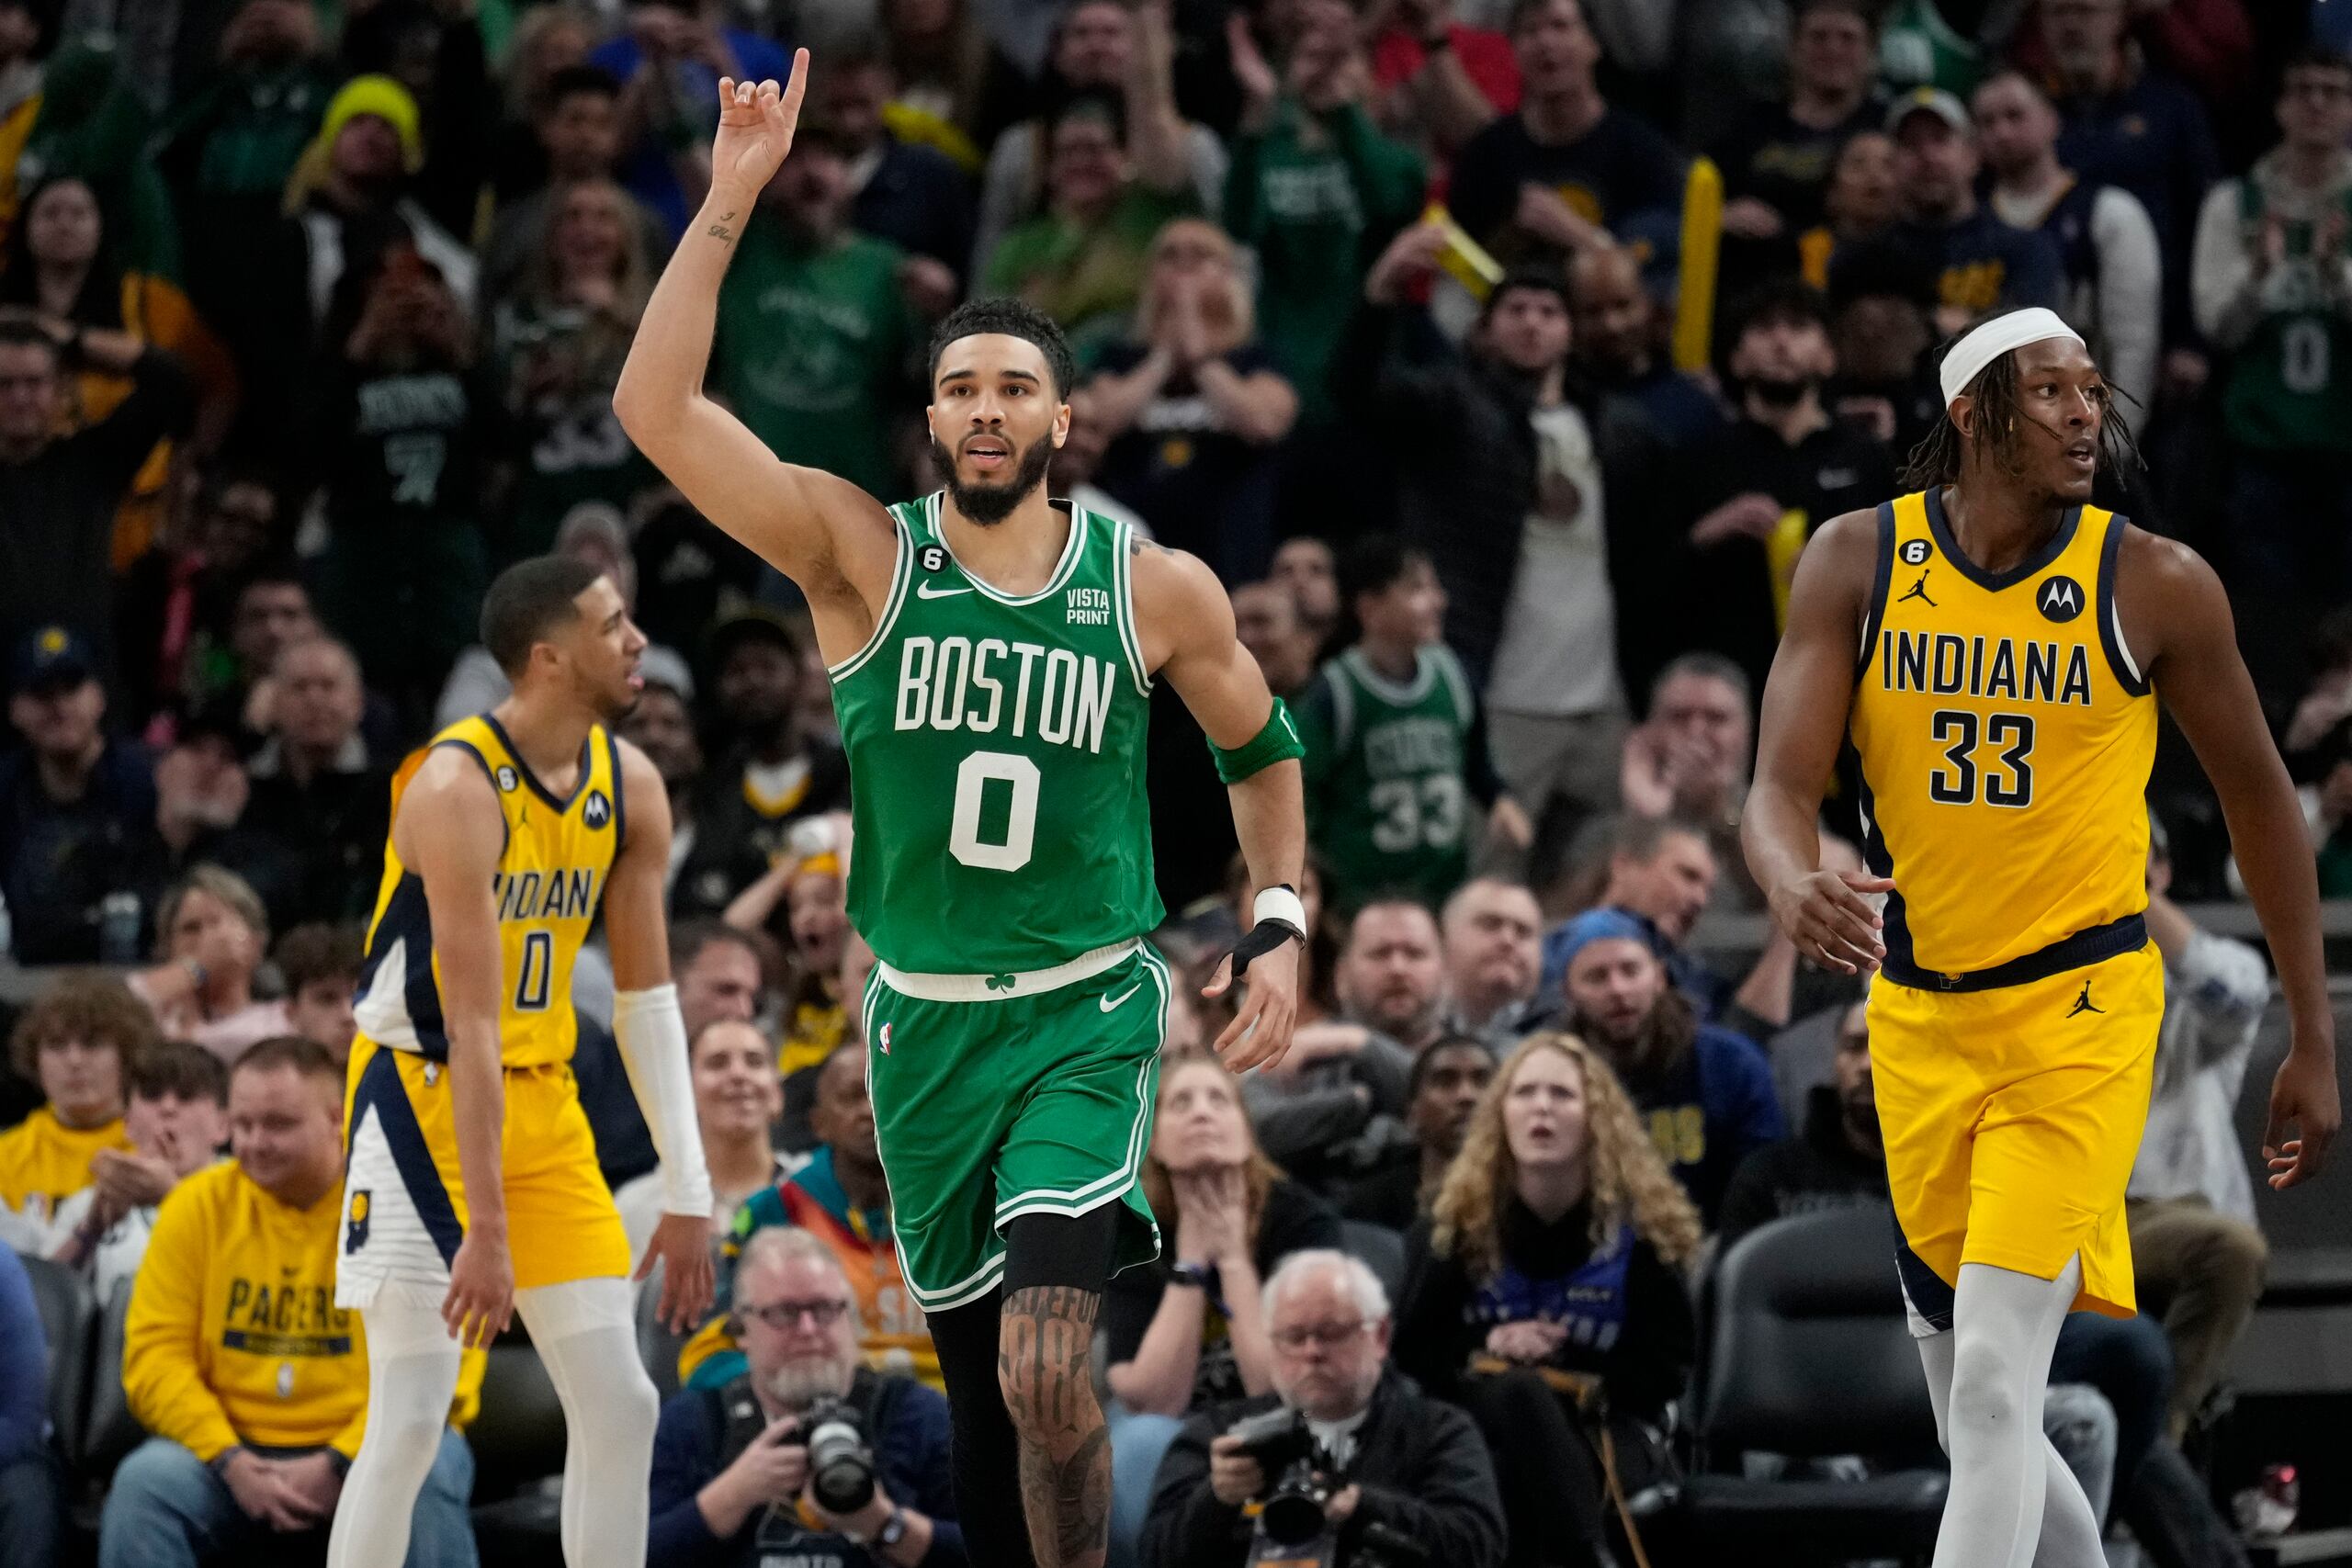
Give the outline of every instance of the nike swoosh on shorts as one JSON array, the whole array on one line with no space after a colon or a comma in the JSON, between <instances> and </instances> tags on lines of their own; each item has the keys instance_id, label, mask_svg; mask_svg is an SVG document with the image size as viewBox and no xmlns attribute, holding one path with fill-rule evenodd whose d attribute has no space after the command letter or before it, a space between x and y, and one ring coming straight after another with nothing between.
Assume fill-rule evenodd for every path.
<instances>
[{"instance_id":1,"label":"nike swoosh on shorts","mask_svg":"<svg viewBox=\"0 0 2352 1568\"><path fill-rule=\"evenodd\" d=\"M1114 997L1107 996L1102 998L1099 1004L1102 1011L1107 1013L1116 1009L1136 993L1140 988L1142 982L1138 980L1125 991Z\"/></svg>"}]
</instances>

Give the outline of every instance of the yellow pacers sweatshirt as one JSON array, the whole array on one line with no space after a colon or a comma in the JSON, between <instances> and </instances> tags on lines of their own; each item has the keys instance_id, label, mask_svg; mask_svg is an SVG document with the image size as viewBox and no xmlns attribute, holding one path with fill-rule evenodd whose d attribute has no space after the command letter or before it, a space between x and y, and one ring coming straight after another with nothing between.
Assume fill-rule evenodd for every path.
<instances>
[{"instance_id":1,"label":"yellow pacers sweatshirt","mask_svg":"<svg viewBox=\"0 0 2352 1568\"><path fill-rule=\"evenodd\" d=\"M308 1209L297 1209L272 1197L232 1162L223 1162L183 1179L162 1203L133 1289L126 1331L123 1376L131 1411L149 1431L181 1443L208 1463L231 1446L332 1447L348 1458L356 1453L365 1422L368 1369L360 1314L333 1305L341 1190L332 1190ZM463 1427L476 1409L485 1357L478 1350L466 1357L452 1410L454 1423Z\"/></svg>"}]
</instances>

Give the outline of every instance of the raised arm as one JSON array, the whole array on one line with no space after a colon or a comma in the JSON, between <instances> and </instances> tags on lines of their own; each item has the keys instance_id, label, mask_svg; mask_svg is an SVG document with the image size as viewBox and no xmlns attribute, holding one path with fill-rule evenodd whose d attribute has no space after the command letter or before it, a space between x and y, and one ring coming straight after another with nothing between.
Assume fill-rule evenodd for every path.
<instances>
[{"instance_id":1,"label":"raised arm","mask_svg":"<svg viewBox=\"0 0 2352 1568\"><path fill-rule=\"evenodd\" d=\"M1204 564L1188 555L1138 543L1133 574L1139 635L1148 666L1170 683L1219 753L1241 849L1254 888L1297 887L1302 880L1306 838L1298 744L1252 656L1238 640L1231 605L1223 587ZM1219 968L1205 993L1219 996L1237 979L1247 977L1249 995L1215 1046L1233 1072L1278 1062L1288 1047L1296 1015L1298 944L1254 930Z\"/></svg>"},{"instance_id":2,"label":"raised arm","mask_svg":"<svg viewBox=\"0 0 2352 1568\"><path fill-rule=\"evenodd\" d=\"M1788 624L1769 676L1758 725L1759 746L1754 781L1742 814L1742 842L1751 873L1767 894L1774 918L1805 956L1849 974L1876 968L1883 954L1878 912L1867 896L1892 890L1893 883L1863 874L1823 869L1818 817L1849 713L1869 582L1877 568L1876 515L1864 511L1836 517L1814 536L1800 558L1789 603Z\"/></svg>"},{"instance_id":3,"label":"raised arm","mask_svg":"<svg viewBox=\"0 0 2352 1568\"><path fill-rule=\"evenodd\" d=\"M613 396L614 412L628 435L701 513L798 583L810 601L821 649L831 660L848 656L869 634L892 575L896 534L881 504L855 486L825 471L783 463L758 437L704 391L721 280L761 194L789 151L809 68L806 50L797 52L789 84L720 82L721 117L713 152L711 190L675 250L649 301Z\"/></svg>"},{"instance_id":4,"label":"raised arm","mask_svg":"<svg viewBox=\"0 0 2352 1568\"><path fill-rule=\"evenodd\" d=\"M2340 1120L2333 1029L2319 927L2315 865L2292 784L2265 724L2258 697L2239 652L2225 592L2211 567L2187 547L2134 529L2127 535L2118 562L2118 595L2128 647L2144 653L2148 677L2198 755L2221 801L2235 856L2265 933L2290 1013L2290 1046L2274 1081L2263 1150L2274 1189L2289 1187L2317 1174Z\"/></svg>"},{"instance_id":5,"label":"raised arm","mask_svg":"<svg viewBox=\"0 0 2352 1568\"><path fill-rule=\"evenodd\" d=\"M457 1149L467 1209L464 1237L450 1266L451 1283L442 1309L452 1335L467 1347L486 1344L511 1323L514 1290L503 1189L502 1156L503 1084L499 1025L504 980L493 886L508 830L492 784L477 760L454 747L441 747L429 756L400 799L392 837L402 863L414 869L424 883L429 911L447 1040Z\"/></svg>"},{"instance_id":6,"label":"raised arm","mask_svg":"<svg viewBox=\"0 0 2352 1568\"><path fill-rule=\"evenodd\" d=\"M605 885L604 908L615 982L614 1034L627 1074L659 1156L663 1213L635 1273L642 1280L659 1261L663 1266L659 1317L679 1334L692 1330L709 1304L714 1286L708 1239L713 1198L693 1097L686 1031L670 968L664 908L673 826L665 788L655 765L634 745L618 742L624 839Z\"/></svg>"}]
</instances>

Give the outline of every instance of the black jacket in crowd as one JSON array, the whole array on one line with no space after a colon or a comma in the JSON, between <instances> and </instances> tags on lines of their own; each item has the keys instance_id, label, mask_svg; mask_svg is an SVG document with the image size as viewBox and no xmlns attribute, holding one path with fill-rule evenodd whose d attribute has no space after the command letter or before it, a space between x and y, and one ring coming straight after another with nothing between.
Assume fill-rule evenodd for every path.
<instances>
[{"instance_id":1,"label":"black jacket in crowd","mask_svg":"<svg viewBox=\"0 0 2352 1568\"><path fill-rule=\"evenodd\" d=\"M107 417L51 443L24 461L0 461L0 647L12 650L34 628L53 624L64 626L90 644L110 693L119 698L122 690L115 652L114 581L110 556L116 515L125 493L158 440L185 432L195 410L191 383L172 355L151 347L130 367L131 391ZM77 367L69 361L59 371L69 378Z\"/></svg>"},{"instance_id":2,"label":"black jacket in crowd","mask_svg":"<svg viewBox=\"0 0 2352 1568\"><path fill-rule=\"evenodd\" d=\"M1725 1190L1719 1215L1721 1247L1725 1250L1748 1232L1774 1219L1827 1209L1892 1203L1884 1157L1869 1156L1855 1148L1846 1136L1836 1087L1824 1083L1810 1090L1804 1133L1753 1150L1736 1168Z\"/></svg>"},{"instance_id":3,"label":"black jacket in crowd","mask_svg":"<svg viewBox=\"0 0 2352 1568\"><path fill-rule=\"evenodd\" d=\"M1378 1523L1420 1544L1443 1568L1499 1568L1506 1548L1506 1530L1491 1461L1484 1440L1466 1415L1421 1394L1416 1383L1391 1367L1384 1371L1360 1429L1346 1479L1361 1488L1361 1499L1340 1536L1339 1568L1346 1568L1351 1545L1367 1524ZM1162 1459L1140 1546L1142 1568L1240 1568L1247 1559L1254 1521L1216 1498L1208 1481L1210 1442L1242 1419L1277 1408L1279 1397L1272 1393L1214 1406L1188 1419Z\"/></svg>"},{"instance_id":4,"label":"black jacket in crowd","mask_svg":"<svg viewBox=\"0 0 2352 1568\"><path fill-rule=\"evenodd\" d=\"M1520 378L1454 348L1422 307L1360 310L1335 363L1333 384L1356 408L1395 469L1396 529L1409 543L1428 552L1448 596L1444 637L1479 689L1486 685L1510 600L1526 520L1537 495L1538 456L1530 389ZM1625 399L1580 387L1571 378L1567 394L1589 424L1602 474L1610 573L1615 594L1620 671L1627 691L1640 691L1678 647L1690 606L1670 616L1674 568L1682 554L1663 447L1640 408Z\"/></svg>"}]
</instances>

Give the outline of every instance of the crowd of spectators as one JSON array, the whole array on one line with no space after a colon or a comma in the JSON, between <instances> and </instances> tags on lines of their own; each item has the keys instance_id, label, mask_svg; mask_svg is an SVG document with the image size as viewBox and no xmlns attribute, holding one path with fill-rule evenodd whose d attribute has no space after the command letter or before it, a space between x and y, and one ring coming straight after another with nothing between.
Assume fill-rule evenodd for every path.
<instances>
[{"instance_id":1,"label":"crowd of spectators","mask_svg":"<svg viewBox=\"0 0 2352 1568\"><path fill-rule=\"evenodd\" d=\"M845 917L849 784L822 663L792 587L697 516L622 434L610 396L652 283L706 187L718 78L781 78L802 44L815 73L794 151L748 222L721 293L708 383L776 453L899 500L939 482L920 420L929 325L967 297L1018 294L1065 325L1080 363L1053 489L1203 558L1228 587L1242 639L1301 720L1312 840L1299 1034L1283 1065L1237 1082L1199 1055L1224 1021L1196 992L1249 906L1222 792L1182 705L1156 696L1149 782L1176 994L1145 1178L1166 1257L1113 1282L1097 1360L1115 1450L1114 1563L1239 1565L1272 1461L1233 1427L1285 1409L1349 1479L1322 1506L1345 1558L1415 1540L1450 1567L1612 1562L1626 1527L1610 1495L1672 1476L1693 1350L1692 1283L1721 1247L1785 1214L1885 1199L1860 991L1761 934L1732 968L1693 933L1759 905L1736 848L1758 699L1808 534L1890 495L1938 407L1935 344L1990 308L2049 304L2089 339L2146 456L2098 498L2213 558L2304 800L2324 891L2352 889L2352 39L2329 6L2235 0L0 0L0 952L24 970L0 1111L0 1558L47 1563L92 1478L60 1467L18 1363L40 1339L16 1255L69 1273L128 1324L120 1382L145 1432L95 1512L102 1562L198 1562L319 1536L365 1415L364 1341L332 1299L340 1073L396 777L431 730L505 694L473 623L490 573L550 549L602 566L649 635L643 699L620 728L657 765L676 826L669 895L723 1299L675 1357L653 1475L653 1562L961 1562L935 1353L899 1277L854 1007L874 958ZM2198 928L2175 902L2232 894L2218 808L2169 749L2157 772L2149 922L2174 990L2130 1215L2147 1316L2069 1326L2047 1425L2096 1504L2166 1564L2244 1561L2183 1451L2214 1416L2267 1261L2233 1118L2269 983L2258 952ZM608 1034L612 979L592 948L578 970L579 1087L633 1240L653 1219L653 1152ZM469 1564L473 1362L420 1511L413 1563ZM815 1496L802 1417L825 1399L864 1422L880 1483L851 1508Z\"/></svg>"}]
</instances>

